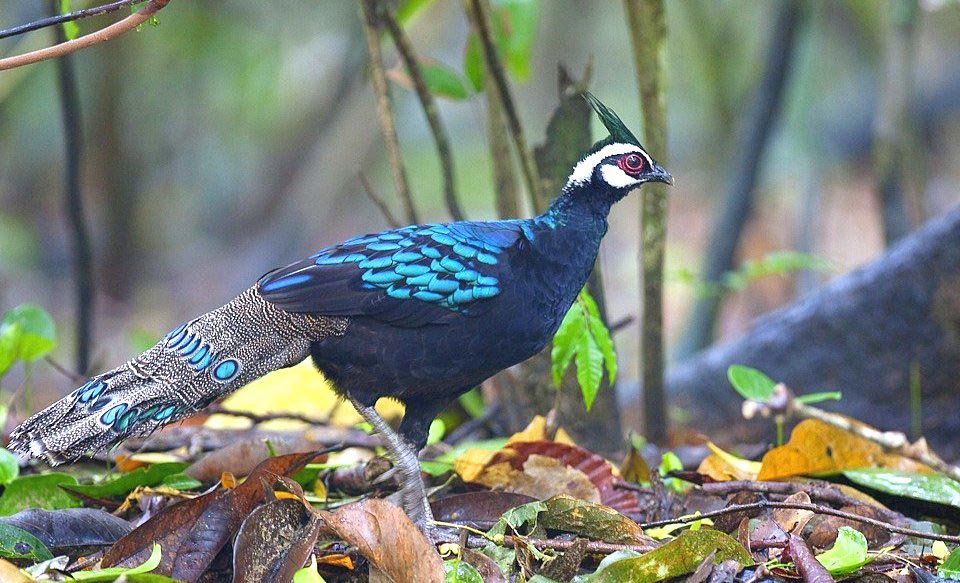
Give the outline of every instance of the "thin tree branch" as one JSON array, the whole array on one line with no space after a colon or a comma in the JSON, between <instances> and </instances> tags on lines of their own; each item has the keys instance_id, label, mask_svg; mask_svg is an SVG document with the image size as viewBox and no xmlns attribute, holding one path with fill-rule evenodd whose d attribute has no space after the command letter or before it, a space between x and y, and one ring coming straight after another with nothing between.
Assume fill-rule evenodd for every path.
<instances>
[{"instance_id":1,"label":"thin tree branch","mask_svg":"<svg viewBox=\"0 0 960 583\"><path fill-rule=\"evenodd\" d=\"M88 17L101 15L110 13L135 4L144 2L142 0L119 0L109 3L64 14L59 14L21 25L16 26L6 29L0 31L0 39L6 38L41 29L47 27L78 20Z\"/></svg>"},{"instance_id":2,"label":"thin tree branch","mask_svg":"<svg viewBox=\"0 0 960 583\"><path fill-rule=\"evenodd\" d=\"M88 231L84 216L81 183L82 145L82 126L79 94L73 60L69 54L64 54L57 62L58 83L63 123L65 151L65 206L73 241L74 271L76 286L76 369L81 375L88 371L92 328L92 304L94 295L92 269L92 254ZM63 27L57 27L55 35L58 43L64 43L66 39ZM59 7L57 0L49 0L55 14Z\"/></svg>"},{"instance_id":3,"label":"thin tree branch","mask_svg":"<svg viewBox=\"0 0 960 583\"><path fill-rule=\"evenodd\" d=\"M383 215L388 224L393 228L397 228L402 225L396 218L385 201L373 187L363 172L359 172L358 177L366 193L372 202L376 205Z\"/></svg>"},{"instance_id":4,"label":"thin tree branch","mask_svg":"<svg viewBox=\"0 0 960 583\"><path fill-rule=\"evenodd\" d=\"M416 94L426 117L435 142L440 163L444 186L444 199L449 213L456 222L465 218L457 198L453 158L447 132L439 116L434 98L426 84L417 56L411 42L395 17L390 6L385 1L378 4L380 10L379 14L396 46L412 83Z\"/></svg>"},{"instance_id":5,"label":"thin tree branch","mask_svg":"<svg viewBox=\"0 0 960 583\"><path fill-rule=\"evenodd\" d=\"M503 544L509 547L526 544L531 545L539 549L550 549L562 551L569 550L577 541L544 539L509 535L504 535ZM648 544L619 544L600 541L587 541L583 547L588 553L599 554L608 554L622 550L631 550L641 553L651 552L656 546ZM492 543L488 539L471 534L467 539L467 546L475 548L482 548ZM460 537L443 532L437 534L437 542L458 542Z\"/></svg>"},{"instance_id":6,"label":"thin tree branch","mask_svg":"<svg viewBox=\"0 0 960 583\"><path fill-rule=\"evenodd\" d=\"M644 432L649 439L663 444L667 437L667 411L664 385L663 278L666 231L666 189L664 184L649 184L642 189L640 270L642 274L641 301L640 353L644 423ZM665 8L663 0L625 0L624 5L628 21L642 109L644 142L646 146L661 163L665 163L667 143L663 60L666 42Z\"/></svg>"},{"instance_id":7,"label":"thin tree branch","mask_svg":"<svg viewBox=\"0 0 960 583\"><path fill-rule=\"evenodd\" d=\"M781 108L794 53L798 44L798 31L801 20L801 2L790 0L780 5L779 12L770 32L770 40L763 73L749 107L739 125L732 159L728 166L730 170L722 205L714 223L703 267L703 281L710 283L720 282L724 274L731 269L743 229L754 205L756 185L762 160ZM720 300L720 296L703 297L696 302L677 349L677 358L682 360L712 343Z\"/></svg>"},{"instance_id":8,"label":"thin tree branch","mask_svg":"<svg viewBox=\"0 0 960 583\"><path fill-rule=\"evenodd\" d=\"M363 18L364 31L370 59L372 81L377 98L378 117L392 170L395 188L403 206L406 220L412 224L419 223L417 211L413 202L397 134L390 94L385 72L380 41L380 26L377 14L377 0L360 0Z\"/></svg>"},{"instance_id":9,"label":"thin tree branch","mask_svg":"<svg viewBox=\"0 0 960 583\"><path fill-rule=\"evenodd\" d=\"M915 530L896 526L880 520L814 504L786 502L779 502L763 500L751 503L734 504L720 510L659 521L639 523L644 530L674 524L684 524L708 518L714 518L726 515L768 509L789 509L804 510L820 514L834 516L852 521L871 525L896 534L931 540L939 540L944 542L956 544L960 543L960 536L955 536Z\"/></svg>"},{"instance_id":10,"label":"thin tree branch","mask_svg":"<svg viewBox=\"0 0 960 583\"><path fill-rule=\"evenodd\" d=\"M883 12L889 27L884 36L881 83L874 132L874 170L876 177L876 194L879 203L884 239L888 247L909 233L913 227L908 202L911 184L918 182L915 169L920 167L921 149L916 134L917 121L914 117L916 86L916 24L919 8L917 0L898 0Z\"/></svg>"},{"instance_id":11,"label":"thin tree branch","mask_svg":"<svg viewBox=\"0 0 960 583\"><path fill-rule=\"evenodd\" d=\"M506 76L492 39L490 17L484 0L470 0L469 4L482 46L488 72L492 74L493 86L498 93L519 158L529 194L536 212L543 212L546 208L538 208L544 205L539 202L541 186L538 170L532 152L528 147Z\"/></svg>"},{"instance_id":12,"label":"thin tree branch","mask_svg":"<svg viewBox=\"0 0 960 583\"><path fill-rule=\"evenodd\" d=\"M64 56L96 44L110 40L145 23L157 12L166 6L170 0L150 0L147 5L135 13L109 26L84 36L41 49L23 54L0 59L0 71L10 69Z\"/></svg>"}]
</instances>

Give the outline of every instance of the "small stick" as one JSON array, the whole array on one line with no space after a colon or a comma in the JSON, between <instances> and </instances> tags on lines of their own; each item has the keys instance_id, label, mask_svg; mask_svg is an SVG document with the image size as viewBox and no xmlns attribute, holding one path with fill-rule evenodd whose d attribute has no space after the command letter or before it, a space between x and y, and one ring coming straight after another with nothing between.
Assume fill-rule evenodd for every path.
<instances>
[{"instance_id":1,"label":"small stick","mask_svg":"<svg viewBox=\"0 0 960 583\"><path fill-rule=\"evenodd\" d=\"M148 4L140 10L111 25L84 36L48 47L19 55L0 59L0 71L10 69L64 56L85 48L113 39L124 33L134 29L148 21L154 14L166 6L170 0L150 0Z\"/></svg>"},{"instance_id":2,"label":"small stick","mask_svg":"<svg viewBox=\"0 0 960 583\"><path fill-rule=\"evenodd\" d=\"M385 201L373 187L363 172L359 172L358 177L368 197L379 209L387 222L393 228L397 228L402 225L395 217Z\"/></svg>"},{"instance_id":3,"label":"small stick","mask_svg":"<svg viewBox=\"0 0 960 583\"><path fill-rule=\"evenodd\" d=\"M539 208L540 203L540 176L532 152L528 146L524 134L510 90L504 69L492 40L490 20L484 0L470 0L469 4L482 46L485 60L494 82L492 86L498 93L505 113L512 138L520 160L527 188L536 211L541 212L547 209Z\"/></svg>"},{"instance_id":4,"label":"small stick","mask_svg":"<svg viewBox=\"0 0 960 583\"><path fill-rule=\"evenodd\" d=\"M0 39L6 38L41 29L47 27L78 20L88 17L106 14L119 10L122 8L142 2L144 0L118 0L110 3L79 10L68 13L45 18L21 25L16 26L0 31Z\"/></svg>"},{"instance_id":5,"label":"small stick","mask_svg":"<svg viewBox=\"0 0 960 583\"><path fill-rule=\"evenodd\" d=\"M936 540L954 544L960 544L960 536L947 535L920 531L896 526L883 521L814 504L768 501L763 500L752 503L731 505L721 510L660 521L639 523L643 529L665 526L671 524L684 524L707 518L713 518L730 514L766 509L789 509L806 510L819 514L830 515L882 528L890 532L923 539Z\"/></svg>"},{"instance_id":6,"label":"small stick","mask_svg":"<svg viewBox=\"0 0 960 583\"><path fill-rule=\"evenodd\" d=\"M419 223L418 216L410 191L408 180L399 143L385 70L380 42L380 29L376 8L376 0L361 0L364 30L370 59L372 84L377 97L377 107L379 123L390 162L396 191L404 208L406 220L412 224Z\"/></svg>"},{"instance_id":7,"label":"small stick","mask_svg":"<svg viewBox=\"0 0 960 583\"><path fill-rule=\"evenodd\" d=\"M464 215L457 199L452 155L448 136L437 111L436 103L428 88L413 46L406 34L396 19L390 7L384 1L381 5L380 15L396 46L414 87L417 96L426 117L435 142L443 177L445 202L449 212L455 221L464 220Z\"/></svg>"}]
</instances>

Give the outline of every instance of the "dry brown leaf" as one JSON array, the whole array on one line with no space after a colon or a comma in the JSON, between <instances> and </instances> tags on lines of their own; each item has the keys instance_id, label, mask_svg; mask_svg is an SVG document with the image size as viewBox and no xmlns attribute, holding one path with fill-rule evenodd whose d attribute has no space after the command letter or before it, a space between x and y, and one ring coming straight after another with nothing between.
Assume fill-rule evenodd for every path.
<instances>
[{"instance_id":1,"label":"dry brown leaf","mask_svg":"<svg viewBox=\"0 0 960 583\"><path fill-rule=\"evenodd\" d=\"M279 499L260 506L246 517L237 534L234 545L233 568L234 574L233 583L277 583L291 581L295 573L302 567L313 550L321 522L309 506L300 498L293 495L292 499Z\"/></svg>"},{"instance_id":2,"label":"dry brown leaf","mask_svg":"<svg viewBox=\"0 0 960 583\"><path fill-rule=\"evenodd\" d=\"M808 419L802 421L795 427L787 444L770 450L763 458L761 469L758 476L758 480L771 480L800 475L835 473L850 469L880 467L918 473L930 473L929 468L905 457L885 452L881 446L865 439L814 419Z\"/></svg>"},{"instance_id":3,"label":"dry brown leaf","mask_svg":"<svg viewBox=\"0 0 960 583\"><path fill-rule=\"evenodd\" d=\"M800 534L806 525L815 514L811 511L807 510L784 508L779 508L772 511L773 518L782 529L786 532L796 534ZM789 503L802 504L811 504L810 496L805 492L800 491L790 495L784 501Z\"/></svg>"},{"instance_id":4,"label":"dry brown leaf","mask_svg":"<svg viewBox=\"0 0 960 583\"><path fill-rule=\"evenodd\" d=\"M503 462L491 465L475 481L490 488L500 489L507 492L523 494L542 500L560 494L566 494L586 501L600 503L600 496L598 490L583 472L565 465L561 460L534 454L529 456L523 464L522 470L515 469L510 462Z\"/></svg>"},{"instance_id":5,"label":"dry brown leaf","mask_svg":"<svg viewBox=\"0 0 960 583\"><path fill-rule=\"evenodd\" d=\"M474 448L466 451L455 460L454 468L457 474L465 481L474 482L480 474L491 462L498 452L494 450L478 449ZM507 442L508 446L514 443L550 441L571 446L576 446L572 439L562 427L558 429L553 440L548 439L546 431L546 420L544 416L536 415L524 429L511 435Z\"/></svg>"},{"instance_id":6,"label":"dry brown leaf","mask_svg":"<svg viewBox=\"0 0 960 583\"><path fill-rule=\"evenodd\" d=\"M321 518L342 540L355 547L371 564L396 583L440 583L445 579L442 561L434 546L429 542L400 508L384 500L370 499L355 504L351 504L332 512L320 512Z\"/></svg>"},{"instance_id":7,"label":"dry brown leaf","mask_svg":"<svg viewBox=\"0 0 960 583\"><path fill-rule=\"evenodd\" d=\"M568 472L563 473L562 483L555 474L552 478L543 468L548 466L547 462L538 461L527 471L526 461L532 456L552 458L585 475L599 494L599 502L621 512L640 512L637 496L630 491L615 487L619 479L616 468L605 459L583 448L549 441L530 442L515 442L494 453L485 466L477 472L473 465L479 460L472 460L468 466L472 480L468 480L461 474L465 481L480 483L492 488L498 487L535 496L561 494L568 494L580 497L589 496L589 492L575 493L574 485L579 482L579 475ZM538 476L551 483L542 484L539 490L530 489L531 479ZM594 497L587 497L586 500L597 501ZM520 477L521 472L528 476Z\"/></svg>"}]
</instances>

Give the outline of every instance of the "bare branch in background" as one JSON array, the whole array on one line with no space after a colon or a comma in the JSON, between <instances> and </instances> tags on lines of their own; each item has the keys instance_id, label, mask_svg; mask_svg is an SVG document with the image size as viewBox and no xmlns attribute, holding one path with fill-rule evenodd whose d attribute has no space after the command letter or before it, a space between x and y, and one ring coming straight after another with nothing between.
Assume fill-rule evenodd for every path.
<instances>
[{"instance_id":1,"label":"bare branch in background","mask_svg":"<svg viewBox=\"0 0 960 583\"><path fill-rule=\"evenodd\" d=\"M420 222L413 202L399 144L389 90L384 67L380 42L380 26L377 14L377 0L361 0L364 29L370 60L372 81L377 97L378 117L390 161L396 190L403 206L406 219L411 224Z\"/></svg>"},{"instance_id":2,"label":"bare branch in background","mask_svg":"<svg viewBox=\"0 0 960 583\"><path fill-rule=\"evenodd\" d=\"M396 46L410 78L427 120L435 142L443 176L444 190L444 199L449 213L456 222L465 218L457 199L453 158L446 130L439 116L434 98L426 84L419 62L412 44L393 13L391 7L385 2L381 2L379 14Z\"/></svg>"},{"instance_id":3,"label":"bare branch in background","mask_svg":"<svg viewBox=\"0 0 960 583\"><path fill-rule=\"evenodd\" d=\"M166 6L170 0L150 0L149 3L135 13L109 26L84 36L71 40L60 42L53 46L6 58L0 59L0 70L6 70L64 56L96 44L110 40L145 23L157 12Z\"/></svg>"},{"instance_id":4,"label":"bare branch in background","mask_svg":"<svg viewBox=\"0 0 960 583\"><path fill-rule=\"evenodd\" d=\"M797 33L801 18L801 7L799 1L791 0L781 6L771 32L765 67L754 97L741 122L735 145L732 149L734 157L728 165L730 173L725 194L708 245L701 278L709 284L721 282L724 274L733 268L734 259L743 229L752 211L760 165L781 107L798 37ZM705 348L712 342L721 296L711 295L697 300L677 349L677 359L682 360Z\"/></svg>"},{"instance_id":5,"label":"bare branch in background","mask_svg":"<svg viewBox=\"0 0 960 583\"><path fill-rule=\"evenodd\" d=\"M58 83L63 123L65 150L65 202L70 231L73 240L74 270L76 285L76 371L83 375L88 369L91 343L93 296L92 255L88 232L84 216L81 183L82 145L82 126L79 94L72 56L65 54L57 60ZM57 41L61 46L66 40L63 27L55 28ZM59 9L59 0L49 0L52 10L55 14Z\"/></svg>"},{"instance_id":6,"label":"bare branch in background","mask_svg":"<svg viewBox=\"0 0 960 583\"><path fill-rule=\"evenodd\" d=\"M518 155L520 159L525 181L536 212L542 212L547 209L540 201L541 184L537 167L532 152L528 146L522 129L503 66L498 55L492 39L489 12L484 0L469 0L469 7L480 38L488 73L492 74L492 86L498 93Z\"/></svg>"},{"instance_id":7,"label":"bare branch in background","mask_svg":"<svg viewBox=\"0 0 960 583\"><path fill-rule=\"evenodd\" d=\"M510 134L504 118L504 106L499 93L493 85L489 64L485 64L484 93L487 103L487 135L494 180L494 197L498 217L503 219L519 217L522 209L521 192L518 184L512 157L503 154L510 151Z\"/></svg>"},{"instance_id":8,"label":"bare branch in background","mask_svg":"<svg viewBox=\"0 0 960 583\"><path fill-rule=\"evenodd\" d=\"M654 182L643 187L641 209L641 241L640 262L642 278L641 289L640 360L643 398L644 432L647 438L655 442L664 443L667 437L667 407L664 386L663 285L664 252L666 233L666 186ZM646 147L663 165L666 161L667 153L665 98L663 63L666 40L665 8L663 0L624 0L631 38L643 119L643 141Z\"/></svg>"},{"instance_id":9,"label":"bare branch in background","mask_svg":"<svg viewBox=\"0 0 960 583\"><path fill-rule=\"evenodd\" d=\"M916 91L915 69L916 47L914 32L919 8L916 0L898 0L891 4L891 9L883 11L883 16L889 20L889 33L884 35L884 50L882 62L881 88L874 132L874 160L877 196L880 205L884 238L887 247L912 231L911 211L922 214L922 205L916 200L912 210L908 201L912 183L919 182L917 173L920 146L916 130L916 121L912 114Z\"/></svg>"},{"instance_id":10,"label":"bare branch in background","mask_svg":"<svg viewBox=\"0 0 960 583\"><path fill-rule=\"evenodd\" d=\"M11 37L44 28L78 20L89 17L103 15L143 2L143 0L119 0L109 3L64 14L59 14L39 20L5 29L0 31L0 39Z\"/></svg>"},{"instance_id":11,"label":"bare branch in background","mask_svg":"<svg viewBox=\"0 0 960 583\"><path fill-rule=\"evenodd\" d=\"M394 216L383 198L373 187L363 172L359 172L358 177L366 193L371 200L380 210L389 226L393 228L397 228L402 226L400 222Z\"/></svg>"}]
</instances>

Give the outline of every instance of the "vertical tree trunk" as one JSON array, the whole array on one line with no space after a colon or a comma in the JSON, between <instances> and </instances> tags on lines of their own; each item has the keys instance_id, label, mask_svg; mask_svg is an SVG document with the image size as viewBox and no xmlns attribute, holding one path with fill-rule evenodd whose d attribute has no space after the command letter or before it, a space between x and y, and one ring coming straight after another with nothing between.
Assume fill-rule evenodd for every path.
<instances>
[{"instance_id":1,"label":"vertical tree trunk","mask_svg":"<svg viewBox=\"0 0 960 583\"><path fill-rule=\"evenodd\" d=\"M664 252L666 233L666 186L655 182L643 187L641 210L641 300L640 355L644 419L644 432L649 439L663 444L667 437L667 418L663 376L664 360L663 315L662 305ZM625 7L631 36L643 118L644 145L662 164L666 164L667 154L665 96L663 66L666 37L665 6L663 0L625 0Z\"/></svg>"}]
</instances>

